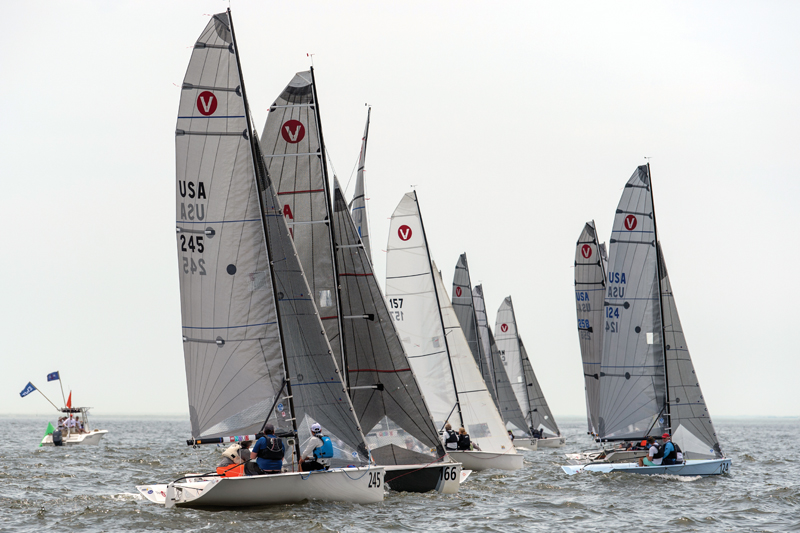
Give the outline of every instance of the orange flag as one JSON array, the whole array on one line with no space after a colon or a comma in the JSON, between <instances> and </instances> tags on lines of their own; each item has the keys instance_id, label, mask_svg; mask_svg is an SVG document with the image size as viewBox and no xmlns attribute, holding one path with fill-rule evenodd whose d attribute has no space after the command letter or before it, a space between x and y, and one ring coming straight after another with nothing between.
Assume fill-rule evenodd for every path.
<instances>
[{"instance_id":1,"label":"orange flag","mask_svg":"<svg viewBox=\"0 0 800 533\"><path fill-rule=\"evenodd\" d=\"M71 390L66 404L67 409L72 407L72 403L71 394L72 396Z\"/></svg>"}]
</instances>

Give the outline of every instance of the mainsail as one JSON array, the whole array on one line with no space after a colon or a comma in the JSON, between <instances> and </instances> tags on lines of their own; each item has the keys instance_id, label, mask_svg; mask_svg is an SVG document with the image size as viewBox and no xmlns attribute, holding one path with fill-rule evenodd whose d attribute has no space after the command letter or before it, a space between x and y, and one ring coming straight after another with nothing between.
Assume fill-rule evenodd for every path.
<instances>
[{"instance_id":1,"label":"mainsail","mask_svg":"<svg viewBox=\"0 0 800 533\"><path fill-rule=\"evenodd\" d=\"M460 255L454 273L452 296L452 305L473 356L495 404L497 407L494 378L489 359L486 354L492 353L485 351L484 343L478 325L478 313L472 290L466 253ZM485 309L482 315L485 322ZM483 304L482 296L479 303Z\"/></svg>"},{"instance_id":2,"label":"mainsail","mask_svg":"<svg viewBox=\"0 0 800 533\"><path fill-rule=\"evenodd\" d=\"M364 177L365 167L365 163L371 108L370 106L368 113L358 164L354 196L350 204L352 211L352 217L354 221L368 258L372 261L368 223L368 216L366 208L365 187L365 181Z\"/></svg>"},{"instance_id":3,"label":"mainsail","mask_svg":"<svg viewBox=\"0 0 800 533\"><path fill-rule=\"evenodd\" d=\"M285 380L280 334L258 194L255 185L255 169L246 106L229 16L222 13L214 15L195 44L182 87L176 130L177 234L184 353L192 436L196 438L255 433L261 429Z\"/></svg>"},{"instance_id":4,"label":"mainsail","mask_svg":"<svg viewBox=\"0 0 800 533\"><path fill-rule=\"evenodd\" d=\"M512 299L508 295L498 310L495 329L497 333L497 345L513 391L521 410L525 417L526 425L521 429L527 432L531 429L548 429L555 435L561 435L548 407L519 334Z\"/></svg>"},{"instance_id":5,"label":"mainsail","mask_svg":"<svg viewBox=\"0 0 800 533\"><path fill-rule=\"evenodd\" d=\"M311 289L311 293L325 327L325 331L337 360L342 361L341 317L337 310L339 294L337 289L330 210L331 204L320 119L312 71L298 72L271 106L261 139L261 144L267 163L267 169L281 202L283 214L289 226L300 261Z\"/></svg>"},{"instance_id":6,"label":"mainsail","mask_svg":"<svg viewBox=\"0 0 800 533\"><path fill-rule=\"evenodd\" d=\"M588 425L589 432L595 435L598 431L598 416L600 385L600 367L602 358L603 338L603 323L605 288L605 248L599 246L594 221L586 223L577 242L574 267L574 277L578 333L583 364Z\"/></svg>"},{"instance_id":7,"label":"mainsail","mask_svg":"<svg viewBox=\"0 0 800 533\"><path fill-rule=\"evenodd\" d=\"M528 424L518 402L505 368L504 362L496 343L494 335L490 327L486 323L486 327L491 356L491 360L495 382L495 386L497 393L497 406L504 422L512 424L525 434L529 433ZM475 287L475 294L481 287L480 285ZM481 319L479 315L479 324Z\"/></svg>"},{"instance_id":8,"label":"mainsail","mask_svg":"<svg viewBox=\"0 0 800 533\"><path fill-rule=\"evenodd\" d=\"M534 372L522 339L520 337L519 342L523 371L528 392L529 410L529 427L536 428L542 430L546 428L554 435L560 436L560 431L553 417Z\"/></svg>"},{"instance_id":9,"label":"mainsail","mask_svg":"<svg viewBox=\"0 0 800 533\"><path fill-rule=\"evenodd\" d=\"M298 432L301 438L309 434L298 422L318 422L341 443L332 464L338 465L369 461L368 451L318 315L267 171L256 134L252 127L229 13L214 15L195 46L182 89L176 133L178 240L184 349L193 439L257 433L270 420L282 430Z\"/></svg>"},{"instance_id":10,"label":"mainsail","mask_svg":"<svg viewBox=\"0 0 800 533\"><path fill-rule=\"evenodd\" d=\"M438 270L431 261L415 191L404 196L392 216L387 253L387 300L396 325L435 422L440 428L447 421L464 426L473 440L485 451L514 450L501 418L484 383L449 300Z\"/></svg>"},{"instance_id":11,"label":"mainsail","mask_svg":"<svg viewBox=\"0 0 800 533\"><path fill-rule=\"evenodd\" d=\"M655 222L648 166L639 166L626 184L616 212L611 238L604 307L603 355L600 370L600 403L598 411L598 434L600 439L639 439L647 435L660 435L668 429L665 367L663 352L661 310L659 291Z\"/></svg>"},{"instance_id":12,"label":"mainsail","mask_svg":"<svg viewBox=\"0 0 800 533\"><path fill-rule=\"evenodd\" d=\"M373 271L369 255L357 231L337 180L334 177L334 226L339 239L336 252L342 294L341 309L349 374L350 393L357 417L367 432L379 425L386 437L379 439L379 447L371 449L373 456L379 464L413 464L421 459L408 450L425 453L424 463L445 455L439 436L407 358ZM405 434L415 438L423 447L408 439ZM397 432L393 425L401 428L404 432Z\"/></svg>"},{"instance_id":13,"label":"mainsail","mask_svg":"<svg viewBox=\"0 0 800 533\"><path fill-rule=\"evenodd\" d=\"M665 347L669 393L669 417L673 441L679 445L688 459L710 459L723 457L720 445L699 384L682 329L660 243L658 243L661 277L661 298L664 320Z\"/></svg>"}]
</instances>

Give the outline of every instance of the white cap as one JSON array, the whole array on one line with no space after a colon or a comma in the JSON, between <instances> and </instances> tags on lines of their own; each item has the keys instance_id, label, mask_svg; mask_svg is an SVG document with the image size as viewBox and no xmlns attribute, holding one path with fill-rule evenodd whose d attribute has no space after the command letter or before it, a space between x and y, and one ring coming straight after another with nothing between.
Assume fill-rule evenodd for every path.
<instances>
[{"instance_id":1,"label":"white cap","mask_svg":"<svg viewBox=\"0 0 800 533\"><path fill-rule=\"evenodd\" d=\"M311 427L311 432L314 433L321 432L321 425L318 423L314 423Z\"/></svg>"}]
</instances>

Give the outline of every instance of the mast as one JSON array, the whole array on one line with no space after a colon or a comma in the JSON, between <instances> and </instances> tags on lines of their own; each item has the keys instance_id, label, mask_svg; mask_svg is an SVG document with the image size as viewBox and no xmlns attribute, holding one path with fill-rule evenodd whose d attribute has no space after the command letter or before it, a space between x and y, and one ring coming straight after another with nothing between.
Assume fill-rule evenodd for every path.
<instances>
[{"instance_id":1,"label":"mast","mask_svg":"<svg viewBox=\"0 0 800 533\"><path fill-rule=\"evenodd\" d=\"M659 306L661 327L662 339L661 345L665 376L665 403L664 410L668 423L667 427L670 434L672 434L672 424L670 412L669 384L669 379L667 366L666 341L666 334L664 324L664 318L663 299L661 281L663 278L662 265L662 261L659 253L660 249L657 228L653 190L649 160L647 166L648 182L650 189L651 199L651 203L653 211L653 226L656 246L657 282L659 297Z\"/></svg>"},{"instance_id":2,"label":"mast","mask_svg":"<svg viewBox=\"0 0 800 533\"><path fill-rule=\"evenodd\" d=\"M520 367L523 371L524 384L524 388L527 404L528 417L531 418L529 422L532 426L533 420L530 397L529 395L527 379L524 372L524 364L522 358L522 347L521 345L519 331L514 309L513 302L510 295L508 300L511 300L511 306L512 319L514 323L515 333L519 353L520 363Z\"/></svg>"},{"instance_id":3,"label":"mast","mask_svg":"<svg viewBox=\"0 0 800 533\"><path fill-rule=\"evenodd\" d=\"M430 254L427 238L416 192L414 190L414 197L418 212L419 218L424 240L428 263L428 269L433 281L434 291L436 298L438 314L447 352L448 360L454 392L456 399L456 406L458 410L460 423L460 427L464 426L463 418L458 393L455 376L450 355L450 350L447 339L447 334L441 312L441 305L436 287L436 282L432 268L432 261Z\"/></svg>"},{"instance_id":4,"label":"mast","mask_svg":"<svg viewBox=\"0 0 800 533\"><path fill-rule=\"evenodd\" d=\"M339 277L339 271L336 258L336 241L332 218L332 197L327 169L326 154L323 137L314 70L313 65L310 69L312 80L312 86L317 130L325 195L326 223L330 240L331 258L334 274L337 320L339 327L339 344L341 352L341 371L345 388L349 390L349 374L343 336L344 327L341 309L341 287Z\"/></svg>"},{"instance_id":5,"label":"mast","mask_svg":"<svg viewBox=\"0 0 800 533\"><path fill-rule=\"evenodd\" d=\"M272 253L267 238L268 227L264 211L264 202L259 175L259 167L266 173L266 168L261 157L256 158L256 153L260 155L254 130L251 123L250 109L246 93L242 70L238 53L238 46L235 36L230 7L227 12L231 30L231 36L233 43L233 47L239 73L239 80L242 90L242 95L251 151L251 156L253 160L255 186L259 201L259 211L261 218L265 248L267 252L270 265L270 272L273 296L276 306L279 300L274 272ZM276 312L286 388L292 416L291 420L293 431L297 436L297 421L288 369L288 362L285 349L285 344L280 312ZM299 439L295 438L295 451L299 459L301 455L299 444ZM264 424L265 426L273 412L271 409Z\"/></svg>"}]
</instances>

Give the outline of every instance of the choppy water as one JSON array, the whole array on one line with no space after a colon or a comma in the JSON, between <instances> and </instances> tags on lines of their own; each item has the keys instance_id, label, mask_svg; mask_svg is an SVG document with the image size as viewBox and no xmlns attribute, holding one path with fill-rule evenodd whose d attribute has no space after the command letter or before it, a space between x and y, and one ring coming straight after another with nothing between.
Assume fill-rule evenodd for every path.
<instances>
[{"instance_id":1,"label":"choppy water","mask_svg":"<svg viewBox=\"0 0 800 533\"><path fill-rule=\"evenodd\" d=\"M540 531L671 531L800 531L800 461L796 444L800 441L799 421L723 421L716 424L724 452L733 459L732 474L723 477L686 479L678 477L588 473L569 477L560 471L561 453L589 448L583 424L577 422L561 426L569 441L561 450L526 452L525 468L516 472L491 471L473 474L457 495L388 493L383 504L361 505L318 502L229 511L169 510L142 499L134 485L171 480L183 473L211 467L219 455L213 447L194 450L181 443L190 430L186 420L95 419L95 427L111 431L100 446L36 448L48 420L11 418L0 420L0 531L222 531L254 531L288 529L295 531L473 531L477 532Z\"/></svg>"}]
</instances>

